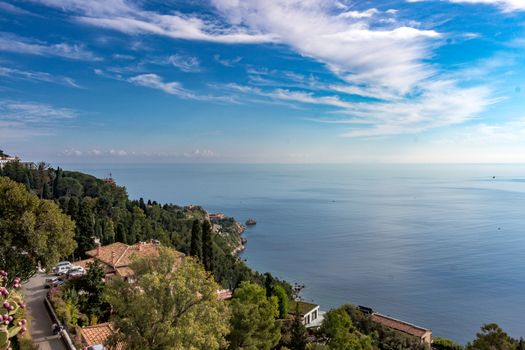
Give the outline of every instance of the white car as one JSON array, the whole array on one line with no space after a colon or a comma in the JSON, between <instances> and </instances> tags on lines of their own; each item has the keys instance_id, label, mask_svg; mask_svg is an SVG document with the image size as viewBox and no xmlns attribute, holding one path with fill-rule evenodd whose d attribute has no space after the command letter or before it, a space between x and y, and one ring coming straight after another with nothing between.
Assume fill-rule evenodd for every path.
<instances>
[{"instance_id":1,"label":"white car","mask_svg":"<svg viewBox=\"0 0 525 350\"><path fill-rule=\"evenodd\" d=\"M72 266L67 272L67 278L71 278L80 277L84 275L86 271L85 270L83 267L79 266Z\"/></svg>"},{"instance_id":2,"label":"white car","mask_svg":"<svg viewBox=\"0 0 525 350\"><path fill-rule=\"evenodd\" d=\"M64 284L64 280L62 278L58 277L53 277L45 280L44 287L45 288L51 288L59 286L63 284Z\"/></svg>"},{"instance_id":3,"label":"white car","mask_svg":"<svg viewBox=\"0 0 525 350\"><path fill-rule=\"evenodd\" d=\"M67 272L67 270L73 266L70 261L60 261L52 270L56 275Z\"/></svg>"},{"instance_id":4,"label":"white car","mask_svg":"<svg viewBox=\"0 0 525 350\"><path fill-rule=\"evenodd\" d=\"M84 350L106 350L106 348L101 344L97 344L95 345L90 346L88 347L82 349Z\"/></svg>"}]
</instances>

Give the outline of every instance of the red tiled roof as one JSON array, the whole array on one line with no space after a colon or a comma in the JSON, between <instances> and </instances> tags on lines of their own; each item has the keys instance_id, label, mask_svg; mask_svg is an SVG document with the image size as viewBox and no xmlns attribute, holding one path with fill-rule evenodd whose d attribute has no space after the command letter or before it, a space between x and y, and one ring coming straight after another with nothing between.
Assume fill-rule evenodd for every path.
<instances>
[{"instance_id":1,"label":"red tiled roof","mask_svg":"<svg viewBox=\"0 0 525 350\"><path fill-rule=\"evenodd\" d=\"M426 333L430 331L430 330L421 327L387 316L375 312L372 316L372 320L385 326L393 329L407 334L413 336L421 338Z\"/></svg>"},{"instance_id":2,"label":"red tiled roof","mask_svg":"<svg viewBox=\"0 0 525 350\"><path fill-rule=\"evenodd\" d=\"M150 243L138 243L134 245L129 245L119 242L117 242L106 246L101 246L86 252L87 255L102 262L106 273L114 272L123 277L127 277L133 275L133 271L129 267L131 264L134 257L142 258L145 257L155 257L159 255L158 250L158 245ZM176 251L179 255L180 260L185 254Z\"/></svg>"},{"instance_id":3,"label":"red tiled roof","mask_svg":"<svg viewBox=\"0 0 525 350\"><path fill-rule=\"evenodd\" d=\"M73 265L83 267L85 269L89 268L88 267L87 265L90 263L94 262L94 260L93 258L89 258L89 259L82 260L74 262L73 261Z\"/></svg>"},{"instance_id":4,"label":"red tiled roof","mask_svg":"<svg viewBox=\"0 0 525 350\"><path fill-rule=\"evenodd\" d=\"M217 292L219 301L220 300L227 300L232 298L232 291L228 289L222 289L224 290L218 290Z\"/></svg>"},{"instance_id":5,"label":"red tiled roof","mask_svg":"<svg viewBox=\"0 0 525 350\"><path fill-rule=\"evenodd\" d=\"M100 344L104 345L107 340L114 332L112 325L109 323L104 323L96 325L85 327L81 329L81 335L84 343L89 346ZM114 350L124 350L123 344L118 344Z\"/></svg>"}]
</instances>

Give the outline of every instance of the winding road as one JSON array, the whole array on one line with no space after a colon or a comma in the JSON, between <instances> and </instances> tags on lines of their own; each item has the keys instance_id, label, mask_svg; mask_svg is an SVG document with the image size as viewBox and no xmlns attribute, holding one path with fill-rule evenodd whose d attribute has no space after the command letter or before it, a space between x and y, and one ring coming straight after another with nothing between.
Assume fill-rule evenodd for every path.
<instances>
[{"instance_id":1,"label":"winding road","mask_svg":"<svg viewBox=\"0 0 525 350\"><path fill-rule=\"evenodd\" d=\"M28 282L23 285L23 289L25 294L25 300L27 305L30 318L29 326L29 330L34 342L38 345L40 350L66 350L66 349L59 335L52 335L52 320L44 304L44 299L48 289L43 288L44 279L51 277L47 275L39 273L32 277Z\"/></svg>"}]
</instances>

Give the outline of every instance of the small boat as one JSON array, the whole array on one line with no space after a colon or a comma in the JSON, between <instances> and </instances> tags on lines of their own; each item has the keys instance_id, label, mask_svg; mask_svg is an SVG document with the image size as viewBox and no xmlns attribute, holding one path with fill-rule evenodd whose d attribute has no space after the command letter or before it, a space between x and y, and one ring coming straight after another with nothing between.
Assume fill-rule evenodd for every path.
<instances>
[{"instance_id":1,"label":"small boat","mask_svg":"<svg viewBox=\"0 0 525 350\"><path fill-rule=\"evenodd\" d=\"M256 221L254 219L250 218L244 223L248 226L255 225L256 225Z\"/></svg>"}]
</instances>

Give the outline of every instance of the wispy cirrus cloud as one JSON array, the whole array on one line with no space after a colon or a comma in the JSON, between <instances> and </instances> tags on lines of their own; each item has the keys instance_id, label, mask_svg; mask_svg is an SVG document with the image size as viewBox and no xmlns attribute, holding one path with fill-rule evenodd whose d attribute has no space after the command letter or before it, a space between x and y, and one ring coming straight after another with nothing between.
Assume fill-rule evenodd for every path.
<instances>
[{"instance_id":1,"label":"wispy cirrus cloud","mask_svg":"<svg viewBox=\"0 0 525 350\"><path fill-rule=\"evenodd\" d=\"M180 82L173 81L171 82L165 82L161 76L153 73L148 73L146 74L141 74L127 79L127 81L136 85L150 88L163 91L168 94L177 96L180 98L185 99L205 101L210 101L234 103L238 103L233 96L224 96L206 95L198 94L192 91L185 89Z\"/></svg>"},{"instance_id":2,"label":"wispy cirrus cloud","mask_svg":"<svg viewBox=\"0 0 525 350\"><path fill-rule=\"evenodd\" d=\"M519 11L525 11L525 2L522 0L438 0L441 1L447 1L451 3L477 4L491 5L496 6L500 8L506 12ZM407 2L417 2L432 1L436 0L407 0Z\"/></svg>"},{"instance_id":3,"label":"wispy cirrus cloud","mask_svg":"<svg viewBox=\"0 0 525 350\"><path fill-rule=\"evenodd\" d=\"M238 57L240 56L230 59L221 57L221 55L217 54L216 54L213 56L215 61L222 65L226 67L232 67L239 63L242 59L242 57Z\"/></svg>"},{"instance_id":4,"label":"wispy cirrus cloud","mask_svg":"<svg viewBox=\"0 0 525 350\"><path fill-rule=\"evenodd\" d=\"M330 70L350 84L378 85L395 89L402 93L406 93L417 83L435 73L432 67L423 63L423 59L428 57L433 40L437 39L442 35L434 30L426 30L394 24L390 27L374 28L374 20L364 16L341 16L348 11L337 9L334 2L317 0L305 2L300 0L278 1L270 1L256 0L248 2L223 0L211 0L215 6L231 25L243 25L255 31L271 34L279 39L280 43L288 45L296 51L303 55L324 63ZM370 15L376 11L368 10Z\"/></svg>"},{"instance_id":5,"label":"wispy cirrus cloud","mask_svg":"<svg viewBox=\"0 0 525 350\"><path fill-rule=\"evenodd\" d=\"M9 3L2 1L0 1L0 11L2 11L17 15L18 15L39 16L34 13Z\"/></svg>"},{"instance_id":6,"label":"wispy cirrus cloud","mask_svg":"<svg viewBox=\"0 0 525 350\"><path fill-rule=\"evenodd\" d=\"M200 62L198 58L194 56L190 56L179 54L176 54L169 56L167 60L169 64L171 64L179 69L184 72L198 72L200 69Z\"/></svg>"},{"instance_id":7,"label":"wispy cirrus cloud","mask_svg":"<svg viewBox=\"0 0 525 350\"><path fill-rule=\"evenodd\" d=\"M0 101L0 136L1 140L26 139L36 136L52 134L55 127L63 125L65 121L77 118L78 112L72 109L57 107L47 104L31 102L6 100Z\"/></svg>"},{"instance_id":8,"label":"wispy cirrus cloud","mask_svg":"<svg viewBox=\"0 0 525 350\"><path fill-rule=\"evenodd\" d=\"M247 30L241 27L226 27L221 23L195 16L178 13L162 13L144 10L131 2L122 0L93 0L89 1L71 0L35 0L35 2L65 10L73 13L76 20L84 24L116 30L125 33L134 35L141 34L151 34L169 37L176 39L195 40L222 43L258 43L273 42L277 39L270 35Z\"/></svg>"},{"instance_id":9,"label":"wispy cirrus cloud","mask_svg":"<svg viewBox=\"0 0 525 350\"><path fill-rule=\"evenodd\" d=\"M15 68L0 66L0 76L7 77L14 79L18 79L51 83L53 83L73 87L77 88L81 88L73 78L61 76L56 76L45 72L20 70Z\"/></svg>"},{"instance_id":10,"label":"wispy cirrus cloud","mask_svg":"<svg viewBox=\"0 0 525 350\"><path fill-rule=\"evenodd\" d=\"M341 114L336 123L347 125L359 125L343 135L350 137L392 135L419 132L436 127L461 123L473 118L495 101L491 96L491 89L486 86L463 87L458 80L429 62L435 48L441 44L444 34L414 21L397 22L395 9L383 12L373 8L357 10L338 1L266 0L210 0L218 16L146 10L138 3L122 0L95 0L86 2L78 0L33 0L39 3L61 9L70 14L73 20L90 25L115 30L132 35L148 34L187 40L214 42L225 44L248 44L275 43L322 64L332 76L330 80L302 79L296 76L286 76L287 83L283 85L283 78L275 84L273 77L250 73L250 82L244 86L231 84L229 88L233 93L228 97L207 95L190 91L177 81L168 81L149 70L137 75L125 77L126 73L117 78L140 86L159 90L185 99L215 101L238 102L241 95L248 102L254 96L264 101L309 105L332 108L327 116L317 121L333 122L333 114ZM183 71L192 71L200 65L183 57L175 57L171 63ZM452 92L463 99L463 103L447 95ZM227 66L232 63L217 57L216 61ZM448 102L441 106L439 99Z\"/></svg>"},{"instance_id":11,"label":"wispy cirrus cloud","mask_svg":"<svg viewBox=\"0 0 525 350\"><path fill-rule=\"evenodd\" d=\"M25 38L11 33L0 32L0 51L4 51L25 54L44 56L52 56L74 60L97 61L101 59L93 53L85 49L83 45L77 44L70 44L65 42L52 44L43 41Z\"/></svg>"}]
</instances>

